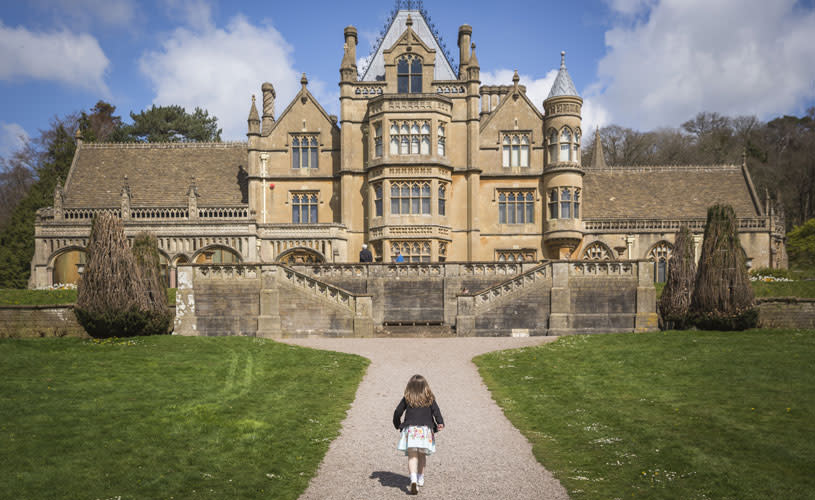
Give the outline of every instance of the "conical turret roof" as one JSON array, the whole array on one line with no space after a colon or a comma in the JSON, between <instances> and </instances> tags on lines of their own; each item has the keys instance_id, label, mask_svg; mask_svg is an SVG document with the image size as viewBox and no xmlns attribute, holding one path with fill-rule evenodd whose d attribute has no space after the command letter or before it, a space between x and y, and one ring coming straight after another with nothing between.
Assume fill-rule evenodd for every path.
<instances>
[{"instance_id":1,"label":"conical turret roof","mask_svg":"<svg viewBox=\"0 0 815 500\"><path fill-rule=\"evenodd\" d=\"M565 61L565 52L561 52L561 65L547 99L562 96L575 96L580 97L569 74L566 68Z\"/></svg>"}]
</instances>

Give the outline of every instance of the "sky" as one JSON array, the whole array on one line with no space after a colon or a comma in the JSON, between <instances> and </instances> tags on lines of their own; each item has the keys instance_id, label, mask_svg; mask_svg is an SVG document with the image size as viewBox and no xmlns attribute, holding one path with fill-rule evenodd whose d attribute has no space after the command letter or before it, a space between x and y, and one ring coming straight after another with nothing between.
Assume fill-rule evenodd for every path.
<instances>
[{"instance_id":1,"label":"sky","mask_svg":"<svg viewBox=\"0 0 815 500\"><path fill-rule=\"evenodd\" d=\"M391 0L284 2L277 0L220 2L213 0L31 0L0 3L0 156L7 157L28 138L47 128L52 117L89 109L100 99L115 105L127 123L131 111L138 112L154 104L204 108L218 118L224 140L244 141L252 93L260 96L262 82L272 82L277 92L276 113L282 112L299 89L301 73L307 73L310 90L330 114L339 114L338 85L344 26L354 25L360 34L357 55L361 59L369 53L396 2ZM570 2L543 0L502 2L470 0L466 11L450 0L425 0L423 5L457 63L457 35L460 24L471 24L481 70L482 84L511 84L513 71L517 69L531 99L541 109L560 63L560 51L565 51L567 68L584 101L583 116L584 131L612 123L641 130L679 126L703 110L734 116L755 115L764 121L785 114L802 115L815 101L815 0L585 0Z\"/></svg>"}]
</instances>

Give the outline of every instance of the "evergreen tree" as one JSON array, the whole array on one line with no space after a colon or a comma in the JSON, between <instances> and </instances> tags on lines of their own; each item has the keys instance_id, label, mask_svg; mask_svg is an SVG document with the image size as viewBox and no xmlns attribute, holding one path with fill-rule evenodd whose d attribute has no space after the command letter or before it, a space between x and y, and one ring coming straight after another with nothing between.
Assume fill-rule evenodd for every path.
<instances>
[{"instance_id":1,"label":"evergreen tree","mask_svg":"<svg viewBox=\"0 0 815 500\"><path fill-rule=\"evenodd\" d=\"M222 131L217 125L217 118L209 115L207 111L197 107L192 114L187 113L183 107L175 105L167 106L154 106L137 114L132 112L129 114L134 123L124 127L124 131L132 140L142 142L217 142L221 140L220 135Z\"/></svg>"},{"instance_id":2,"label":"evergreen tree","mask_svg":"<svg viewBox=\"0 0 815 500\"><path fill-rule=\"evenodd\" d=\"M705 329L738 330L755 327L757 323L758 312L755 307L753 292L747 272L745 254L738 237L735 212L731 206L718 204L709 208L708 212L703 244L691 304L691 312L697 327Z\"/></svg>"},{"instance_id":3,"label":"evergreen tree","mask_svg":"<svg viewBox=\"0 0 815 500\"><path fill-rule=\"evenodd\" d=\"M693 235L686 225L682 225L675 237L674 248L670 263L667 281L658 304L661 318L666 329L682 329L688 326L688 315L696 274L696 267L694 255Z\"/></svg>"}]
</instances>

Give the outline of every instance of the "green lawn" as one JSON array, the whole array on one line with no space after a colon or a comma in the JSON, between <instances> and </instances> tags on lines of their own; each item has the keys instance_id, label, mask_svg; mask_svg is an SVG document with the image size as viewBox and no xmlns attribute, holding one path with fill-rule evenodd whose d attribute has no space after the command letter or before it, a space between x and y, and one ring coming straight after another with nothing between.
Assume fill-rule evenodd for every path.
<instances>
[{"instance_id":1,"label":"green lawn","mask_svg":"<svg viewBox=\"0 0 815 500\"><path fill-rule=\"evenodd\" d=\"M76 289L52 290L3 289L0 289L0 306L5 305L41 305L64 304L72 304L76 302L77 293ZM168 294L169 304L175 305L176 288L168 288Z\"/></svg>"},{"instance_id":2,"label":"green lawn","mask_svg":"<svg viewBox=\"0 0 815 500\"><path fill-rule=\"evenodd\" d=\"M815 440L813 436L815 414L815 331L754 330L745 332L668 332L565 337L540 347L486 354L475 360L494 397L513 424L527 436L539 461L556 475L574 499L727 499L750 500L815 498Z\"/></svg>"},{"instance_id":3,"label":"green lawn","mask_svg":"<svg viewBox=\"0 0 815 500\"><path fill-rule=\"evenodd\" d=\"M757 281L751 282L754 291L755 297L788 297L815 298L815 280L798 280L800 281L780 282L761 282ZM665 283L655 283L657 298L661 296Z\"/></svg>"},{"instance_id":4,"label":"green lawn","mask_svg":"<svg viewBox=\"0 0 815 500\"><path fill-rule=\"evenodd\" d=\"M241 337L197 338L164 336L102 341L68 339L0 340L0 473L3 498L126 499L259 498L296 499L305 488L338 430L368 363L362 357L300 348L261 339Z\"/></svg>"}]
</instances>

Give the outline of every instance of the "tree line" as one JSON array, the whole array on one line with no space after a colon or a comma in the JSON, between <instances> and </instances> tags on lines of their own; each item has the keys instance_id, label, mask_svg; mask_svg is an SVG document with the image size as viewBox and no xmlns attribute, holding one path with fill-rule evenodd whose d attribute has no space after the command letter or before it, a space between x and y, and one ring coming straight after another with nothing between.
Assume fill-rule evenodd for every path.
<instances>
[{"instance_id":1,"label":"tree line","mask_svg":"<svg viewBox=\"0 0 815 500\"><path fill-rule=\"evenodd\" d=\"M677 128L665 128L643 132L615 125L607 126L599 130L607 165L696 165L741 164L745 155L749 171L762 200L766 189L776 206L783 209L789 230L815 216L815 106L803 116L783 116L763 123L754 116L729 117L713 112L701 112ZM583 165L591 165L593 158L594 133L583 142Z\"/></svg>"},{"instance_id":2,"label":"tree line","mask_svg":"<svg viewBox=\"0 0 815 500\"><path fill-rule=\"evenodd\" d=\"M189 114L182 106L154 106L139 113L130 113L131 123L125 124L120 116L115 115L116 107L100 100L93 108L59 117L54 117L46 128L7 158L0 157L0 288L26 288L30 272L30 262L34 253L34 225L37 209L53 205L53 193L58 182L64 183L71 165L76 148L75 134L78 129L83 140L89 142L205 142L220 141L222 131L217 125L217 118L199 107Z\"/></svg>"}]
</instances>

